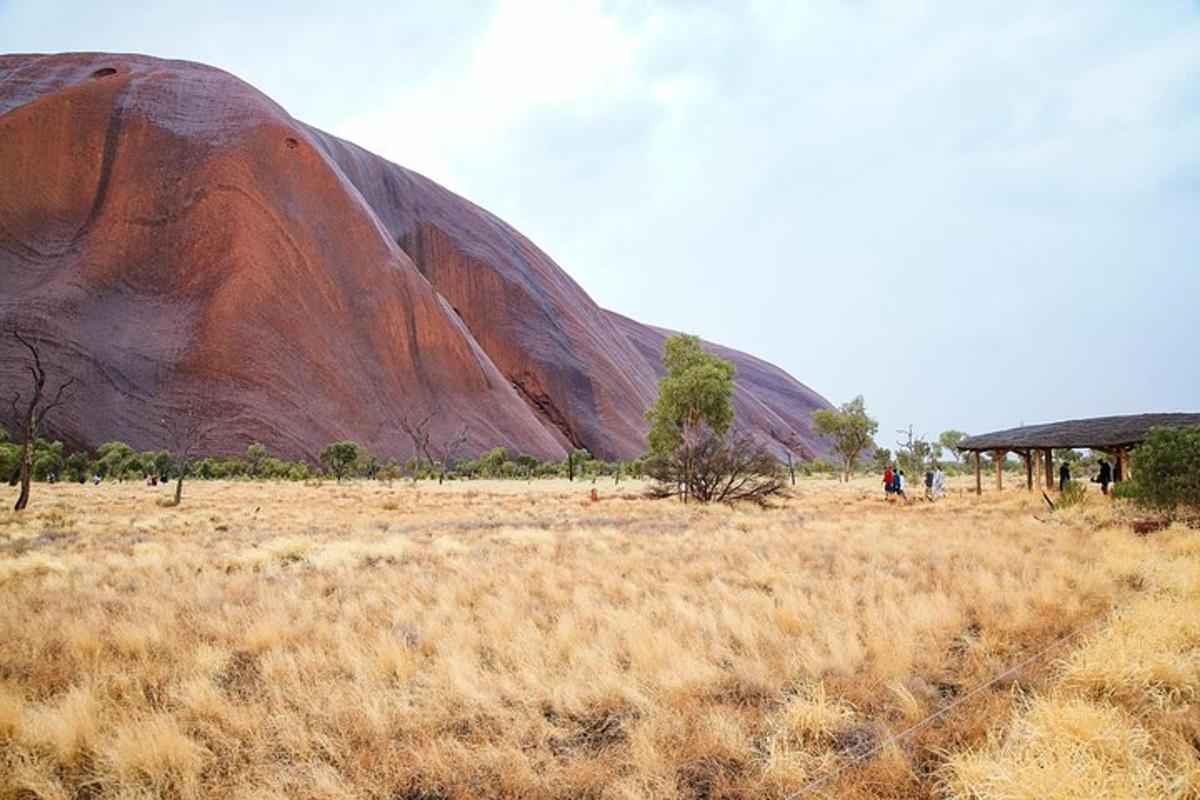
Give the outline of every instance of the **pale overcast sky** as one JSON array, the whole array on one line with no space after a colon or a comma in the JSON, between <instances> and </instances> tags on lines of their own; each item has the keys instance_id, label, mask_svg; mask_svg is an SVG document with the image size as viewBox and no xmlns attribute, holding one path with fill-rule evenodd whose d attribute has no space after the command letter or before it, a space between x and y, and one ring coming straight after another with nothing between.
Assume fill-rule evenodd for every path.
<instances>
[{"instance_id":1,"label":"pale overcast sky","mask_svg":"<svg viewBox=\"0 0 1200 800\"><path fill-rule=\"evenodd\" d=\"M1200 3L1172 0L848 2L380 3L236 2L0 2L0 52L129 51L212 63L252 83L300 118L425 174L503 217L538 243L601 304L646 322L683 329L770 359L837 403L862 392L881 423L880 444L894 445L893 430L912 421L919 434L956 426L971 432L1075 416L1200 408Z\"/></svg>"}]
</instances>

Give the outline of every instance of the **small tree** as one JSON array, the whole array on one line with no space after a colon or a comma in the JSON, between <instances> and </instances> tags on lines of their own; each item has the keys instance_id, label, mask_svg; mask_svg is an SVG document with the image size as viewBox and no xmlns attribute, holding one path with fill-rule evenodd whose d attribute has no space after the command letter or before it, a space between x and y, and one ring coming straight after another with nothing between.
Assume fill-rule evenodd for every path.
<instances>
[{"instance_id":1,"label":"small tree","mask_svg":"<svg viewBox=\"0 0 1200 800\"><path fill-rule=\"evenodd\" d=\"M103 475L119 479L123 478L125 469L130 460L135 455L132 447L124 442L116 441L103 443L97 448L98 458L98 466Z\"/></svg>"},{"instance_id":2,"label":"small tree","mask_svg":"<svg viewBox=\"0 0 1200 800\"><path fill-rule=\"evenodd\" d=\"M62 470L64 463L64 447L62 441L48 442L39 438L35 443L35 447L33 463L33 476L36 480L43 481L48 479L53 475L57 476Z\"/></svg>"},{"instance_id":3,"label":"small tree","mask_svg":"<svg viewBox=\"0 0 1200 800\"><path fill-rule=\"evenodd\" d=\"M319 452L320 463L333 474L338 482L353 469L363 455L363 450L357 443L349 440L344 440L329 444Z\"/></svg>"},{"instance_id":4,"label":"small tree","mask_svg":"<svg viewBox=\"0 0 1200 800\"><path fill-rule=\"evenodd\" d=\"M539 463L537 458L529 454L522 453L518 455L515 462L518 467L523 470L527 478L531 478L534 470L538 467Z\"/></svg>"},{"instance_id":5,"label":"small tree","mask_svg":"<svg viewBox=\"0 0 1200 800\"><path fill-rule=\"evenodd\" d=\"M437 476L439 485L443 483L445 472L466 444L469 438L468 428L463 424L453 435L435 443L429 430L430 424L436 417L432 412L421 419L411 419L406 415L402 415L399 421L400 427L412 441L415 458L423 459ZM416 471L412 473L416 481Z\"/></svg>"},{"instance_id":6,"label":"small tree","mask_svg":"<svg viewBox=\"0 0 1200 800\"><path fill-rule=\"evenodd\" d=\"M842 481L848 481L851 473L856 466L859 455L873 444L873 435L878 431L878 423L866 413L864 398L860 395L851 401L842 405L839 409L821 409L813 412L812 417L814 430L832 439L834 449L842 461Z\"/></svg>"},{"instance_id":7,"label":"small tree","mask_svg":"<svg viewBox=\"0 0 1200 800\"><path fill-rule=\"evenodd\" d=\"M482 469L490 478L503 477L503 468L508 459L506 450L502 447L498 446L480 454L478 461Z\"/></svg>"},{"instance_id":8,"label":"small tree","mask_svg":"<svg viewBox=\"0 0 1200 800\"><path fill-rule=\"evenodd\" d=\"M260 472L262 463L268 456L268 451L266 447L257 441L250 444L247 448L247 456L250 460L251 464L251 474L255 477L260 477Z\"/></svg>"},{"instance_id":9,"label":"small tree","mask_svg":"<svg viewBox=\"0 0 1200 800\"><path fill-rule=\"evenodd\" d=\"M15 512L26 508L29 499L35 441L42 423L49 412L61 405L67 390L76 382L73 377L61 384L50 400L45 390L47 374L41 360L38 348L14 329L13 336L30 354L32 363L27 366L33 383L23 413L18 412L21 396L19 392L13 394L12 411L14 419L20 419L22 437L17 476L20 484L20 492L14 507Z\"/></svg>"},{"instance_id":10,"label":"small tree","mask_svg":"<svg viewBox=\"0 0 1200 800\"><path fill-rule=\"evenodd\" d=\"M892 462L892 453L890 449L883 447L877 447L872 456L871 463L872 470L876 472L883 472Z\"/></svg>"},{"instance_id":11,"label":"small tree","mask_svg":"<svg viewBox=\"0 0 1200 800\"><path fill-rule=\"evenodd\" d=\"M1132 452L1133 480L1117 484L1117 495L1130 498L1140 505L1166 512L1174 512L1182 508L1193 514L1200 513L1200 426L1183 428L1153 428L1148 432L1146 440Z\"/></svg>"},{"instance_id":12,"label":"small tree","mask_svg":"<svg viewBox=\"0 0 1200 800\"><path fill-rule=\"evenodd\" d=\"M666 372L659 382L659 393L654 405L646 412L651 424L647 439L651 455L646 471L657 481L650 491L652 496L665 497L679 494L686 502L689 498L704 502L733 502L743 500L765 503L766 499L783 491L784 483L778 460L748 434L729 431L736 415L732 403L734 366L731 362L703 351L697 336L675 335L664 342L662 362Z\"/></svg>"},{"instance_id":13,"label":"small tree","mask_svg":"<svg viewBox=\"0 0 1200 800\"><path fill-rule=\"evenodd\" d=\"M149 460L143 464L147 470L156 476L160 482L165 483L170 480L171 475L174 463L171 452L164 450L153 454Z\"/></svg>"},{"instance_id":14,"label":"small tree","mask_svg":"<svg viewBox=\"0 0 1200 800\"><path fill-rule=\"evenodd\" d=\"M658 397L645 415L651 424L647 437L650 450L655 455L666 456L680 450L685 502L690 493L692 460L691 450L705 428L719 438L727 431L735 416L731 400L735 370L732 362L701 350L699 337L681 334L666 338L663 346L662 363L666 371L658 385Z\"/></svg>"},{"instance_id":15,"label":"small tree","mask_svg":"<svg viewBox=\"0 0 1200 800\"><path fill-rule=\"evenodd\" d=\"M190 404L178 415L166 418L161 421L161 427L170 457L170 463L176 479L176 484L172 506L179 506L182 498L182 488L185 477L189 474L193 462L210 433L212 425L203 419L196 407Z\"/></svg>"},{"instance_id":16,"label":"small tree","mask_svg":"<svg viewBox=\"0 0 1200 800\"><path fill-rule=\"evenodd\" d=\"M0 482L10 482L10 485L16 485L21 451L20 447L10 442L8 432L4 427L0 425Z\"/></svg>"},{"instance_id":17,"label":"small tree","mask_svg":"<svg viewBox=\"0 0 1200 800\"><path fill-rule=\"evenodd\" d=\"M65 460L65 467L70 477L79 483L85 483L88 477L92 462L88 452L80 450L81 451L74 451L67 456Z\"/></svg>"},{"instance_id":18,"label":"small tree","mask_svg":"<svg viewBox=\"0 0 1200 800\"><path fill-rule=\"evenodd\" d=\"M566 459L567 472L569 481L573 481L578 470L582 476L583 467L592 460L590 452L585 448L578 448L568 452Z\"/></svg>"},{"instance_id":19,"label":"small tree","mask_svg":"<svg viewBox=\"0 0 1200 800\"><path fill-rule=\"evenodd\" d=\"M907 427L896 432L905 435L905 439L898 442L897 461L900 468L916 478L926 467L934 456L934 448L924 436L914 436L912 424Z\"/></svg>"},{"instance_id":20,"label":"small tree","mask_svg":"<svg viewBox=\"0 0 1200 800\"><path fill-rule=\"evenodd\" d=\"M966 436L965 432L951 429L942 432L938 438L938 444L945 450L950 452L957 462L961 463L962 455L958 450L959 445Z\"/></svg>"}]
</instances>

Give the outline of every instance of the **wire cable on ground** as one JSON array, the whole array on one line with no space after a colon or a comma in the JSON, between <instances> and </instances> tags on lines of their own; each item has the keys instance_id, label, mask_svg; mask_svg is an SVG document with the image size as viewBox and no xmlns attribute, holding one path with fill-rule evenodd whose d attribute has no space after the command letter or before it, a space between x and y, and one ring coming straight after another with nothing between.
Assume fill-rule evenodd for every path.
<instances>
[{"instance_id":1,"label":"wire cable on ground","mask_svg":"<svg viewBox=\"0 0 1200 800\"><path fill-rule=\"evenodd\" d=\"M1013 666L963 695L956 698L900 732L880 742L834 770L811 781L793 793L785 796L783 800L795 800L819 791L821 787L858 765L868 760L889 746L901 741L980 693L1015 675L1051 651L1078 637L1111 617L1114 609L1110 609L1107 613L1070 632Z\"/></svg>"}]
</instances>

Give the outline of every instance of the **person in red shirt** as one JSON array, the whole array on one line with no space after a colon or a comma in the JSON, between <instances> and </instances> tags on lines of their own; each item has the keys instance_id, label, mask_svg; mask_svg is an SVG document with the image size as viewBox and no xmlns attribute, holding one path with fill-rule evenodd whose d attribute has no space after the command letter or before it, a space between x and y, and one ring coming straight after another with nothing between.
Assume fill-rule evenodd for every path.
<instances>
[{"instance_id":1,"label":"person in red shirt","mask_svg":"<svg viewBox=\"0 0 1200 800\"><path fill-rule=\"evenodd\" d=\"M889 464L885 469L883 480L886 495L890 496L892 494L894 486L894 475L892 467Z\"/></svg>"}]
</instances>

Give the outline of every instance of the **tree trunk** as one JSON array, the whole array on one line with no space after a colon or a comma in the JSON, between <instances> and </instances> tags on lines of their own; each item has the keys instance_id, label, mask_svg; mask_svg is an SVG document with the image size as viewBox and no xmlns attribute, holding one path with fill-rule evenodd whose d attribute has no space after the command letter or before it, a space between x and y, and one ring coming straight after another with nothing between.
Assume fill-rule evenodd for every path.
<instances>
[{"instance_id":1,"label":"tree trunk","mask_svg":"<svg viewBox=\"0 0 1200 800\"><path fill-rule=\"evenodd\" d=\"M684 484L683 503L687 504L689 495L691 494L691 473L690 448L685 427L684 438Z\"/></svg>"},{"instance_id":2,"label":"tree trunk","mask_svg":"<svg viewBox=\"0 0 1200 800\"><path fill-rule=\"evenodd\" d=\"M22 448L19 467L20 492L13 511L23 511L27 506L30 494L32 457L33 445L31 436L28 434Z\"/></svg>"},{"instance_id":3,"label":"tree trunk","mask_svg":"<svg viewBox=\"0 0 1200 800\"><path fill-rule=\"evenodd\" d=\"M181 502L182 489L184 478L182 471L177 480L174 495L174 501L173 505L179 506Z\"/></svg>"}]
</instances>

